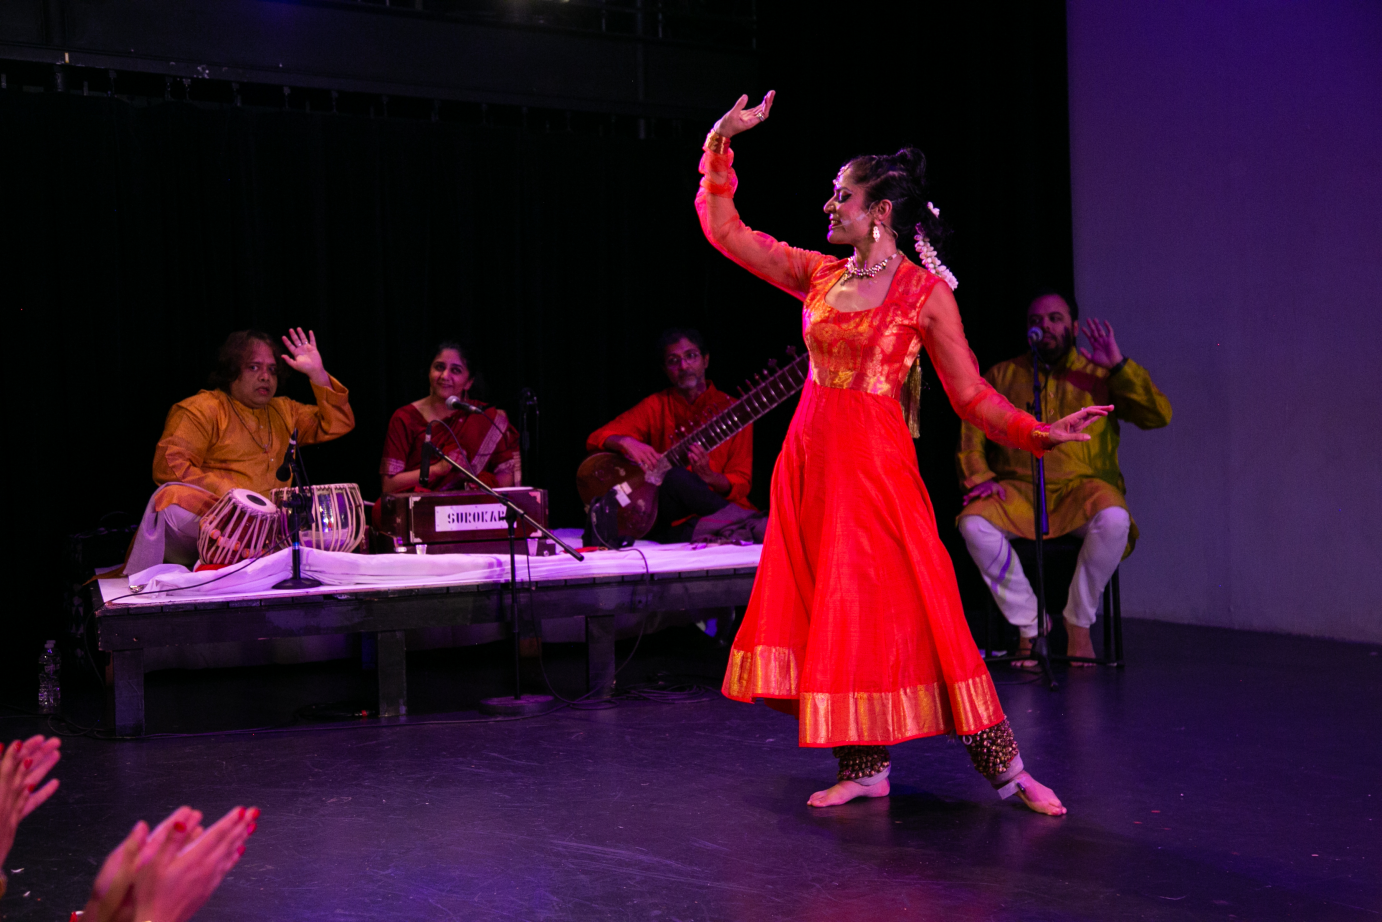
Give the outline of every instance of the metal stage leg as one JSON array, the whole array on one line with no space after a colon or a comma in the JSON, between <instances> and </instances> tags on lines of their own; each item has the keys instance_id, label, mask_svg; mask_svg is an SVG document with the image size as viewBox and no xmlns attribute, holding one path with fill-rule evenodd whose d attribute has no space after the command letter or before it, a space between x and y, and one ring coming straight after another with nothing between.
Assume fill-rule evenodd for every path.
<instances>
[{"instance_id":1,"label":"metal stage leg","mask_svg":"<svg viewBox=\"0 0 1382 922\"><path fill-rule=\"evenodd\" d=\"M612 697L615 686L616 656L615 651L615 616L589 616L585 617L587 650L587 688L592 699Z\"/></svg>"},{"instance_id":2,"label":"metal stage leg","mask_svg":"<svg viewBox=\"0 0 1382 922\"><path fill-rule=\"evenodd\" d=\"M377 632L377 661L378 705L380 717L398 717L407 715L406 665L406 654L405 635L403 631Z\"/></svg>"},{"instance_id":3,"label":"metal stage leg","mask_svg":"<svg viewBox=\"0 0 1382 922\"><path fill-rule=\"evenodd\" d=\"M109 692L113 700L114 722L117 736L141 736L144 732L144 673L142 649L115 651L111 655L113 678L113 686Z\"/></svg>"}]
</instances>

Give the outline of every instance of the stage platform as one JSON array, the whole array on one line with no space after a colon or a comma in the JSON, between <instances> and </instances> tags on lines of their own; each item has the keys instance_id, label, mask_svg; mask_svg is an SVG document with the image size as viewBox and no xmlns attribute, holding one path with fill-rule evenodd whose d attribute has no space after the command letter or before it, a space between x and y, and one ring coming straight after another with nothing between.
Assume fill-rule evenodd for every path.
<instances>
[{"instance_id":1,"label":"stage platform","mask_svg":"<svg viewBox=\"0 0 1382 922\"><path fill-rule=\"evenodd\" d=\"M510 560L501 555L357 555L304 550L301 570L324 584L308 590L276 590L271 587L290 573L290 550L222 570L195 572L165 564L126 578L98 580L95 602L99 649L111 653L113 721L118 734L132 736L144 733L145 653L166 648L337 635L364 635L366 648L377 665L379 716L392 717L407 715L406 649L408 632L507 625L509 618ZM743 606L748 602L761 548L757 546L699 546L642 542L627 550L590 552L582 562L569 557L518 557L520 622L579 619L587 649L588 693L606 697L614 687L614 645L621 615L644 621L663 612L694 612ZM573 545L579 543L579 532L558 532Z\"/></svg>"},{"instance_id":2,"label":"stage platform","mask_svg":"<svg viewBox=\"0 0 1382 922\"><path fill-rule=\"evenodd\" d=\"M1126 669L1060 670L1066 685L1055 693L1011 670L994 668L1000 694L1031 769L1059 793L1072 812L1057 820L996 799L956 742L930 738L893 747L892 796L813 812L806 798L834 778L830 751L798 749L795 723L781 713L712 696L686 703L617 702L606 711L565 710L537 719L479 722L477 713L416 713L481 696L487 683L506 672L504 644L412 655L418 708L409 717L351 725L300 724L277 731L110 742L75 737L64 742L58 795L20 826L0 915L11 922L49 922L82 905L99 862L139 818L157 819L184 802L216 815L236 804L259 804L264 815L243 859L196 918L200 922L414 922L437 919L752 922L1147 920L1338 922L1376 920L1382 908L1382 795L1374 782L1382 751L1382 659L1379 647L1127 620L1130 661ZM360 667L338 662L285 667L160 673L150 676L150 730L201 732L288 720L297 705L346 694ZM725 653L695 628L674 628L643 639L620 687L663 673L698 674L717 685ZM579 688L583 656L578 646L553 644L546 667L560 687ZM0 720L7 737L48 730L38 719ZM620 641L621 663L634 642Z\"/></svg>"}]
</instances>

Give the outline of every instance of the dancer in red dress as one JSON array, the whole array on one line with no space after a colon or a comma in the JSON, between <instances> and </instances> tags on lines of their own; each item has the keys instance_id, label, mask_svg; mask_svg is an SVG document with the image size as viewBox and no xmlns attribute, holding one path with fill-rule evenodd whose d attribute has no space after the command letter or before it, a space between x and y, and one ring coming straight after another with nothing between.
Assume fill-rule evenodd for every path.
<instances>
[{"instance_id":1,"label":"dancer in red dress","mask_svg":"<svg viewBox=\"0 0 1382 922\"><path fill-rule=\"evenodd\" d=\"M749 110L743 96L707 136L696 205L705 235L718 250L753 273L803 301L803 332L812 368L772 477L770 518L753 593L722 686L727 697L748 702L761 698L799 718L801 746L833 748L841 763L837 784L810 797L811 806L826 806L888 793L889 745L919 737L958 733L979 770L1005 798L1015 792L1034 811L1055 815L1067 812L1053 792L1026 772L990 677L967 628L951 562L938 536L934 514L917 468L914 446L918 353L926 348L955 411L998 442L1040 454L1061 442L1089 439L1081 430L1111 408L1091 406L1049 425L1007 403L982 377L965 339L952 289L956 283L930 246L941 230L936 209L924 197L924 157L910 147L892 156L855 158L840 171L827 205L829 243L854 247L845 260L789 246L743 225L732 201L737 183L728 139L767 119L775 94ZM898 240L914 236L925 270L901 256Z\"/></svg>"}]
</instances>

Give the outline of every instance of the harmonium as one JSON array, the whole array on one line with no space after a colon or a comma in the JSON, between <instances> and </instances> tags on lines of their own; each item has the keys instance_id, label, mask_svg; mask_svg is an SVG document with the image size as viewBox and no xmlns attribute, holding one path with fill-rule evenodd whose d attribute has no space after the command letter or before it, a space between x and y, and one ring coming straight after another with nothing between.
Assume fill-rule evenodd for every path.
<instances>
[{"instance_id":1,"label":"harmonium","mask_svg":"<svg viewBox=\"0 0 1382 922\"><path fill-rule=\"evenodd\" d=\"M487 493L471 491L383 494L380 498L379 525L372 548L377 553L447 554L462 553L509 554L506 508ZM500 487L495 491L511 501L535 521L548 528L548 496L546 490L529 487ZM520 555L551 556L556 553L556 545L520 518L515 533L515 549Z\"/></svg>"}]
</instances>

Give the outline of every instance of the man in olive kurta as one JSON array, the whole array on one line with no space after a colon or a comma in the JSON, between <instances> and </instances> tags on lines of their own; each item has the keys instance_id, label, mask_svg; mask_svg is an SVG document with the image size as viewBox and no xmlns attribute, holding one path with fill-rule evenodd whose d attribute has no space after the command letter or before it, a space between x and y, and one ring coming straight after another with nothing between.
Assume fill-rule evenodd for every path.
<instances>
[{"instance_id":1,"label":"man in olive kurta","mask_svg":"<svg viewBox=\"0 0 1382 922\"><path fill-rule=\"evenodd\" d=\"M1114 412L1089 427L1090 441L1064 443L1044 455L1050 538L1070 534L1084 538L1064 613L1071 656L1094 658L1089 634L1098 600L1121 559L1131 552L1139 534L1126 506L1124 481L1117 458L1121 420L1145 429L1164 427L1171 420L1171 406L1144 368L1121 354L1110 324L1092 319L1079 324L1077 308L1060 294L1039 295L1028 307L1027 326L1042 331L1036 349L1040 362L1043 419L1054 420L1087 406L1113 404ZM1031 455L990 442L976 426L963 423L957 460L966 505L956 522L1003 615L1020 630L1020 653L1027 652L1036 633L1036 597L1009 540L1015 537L1035 539ZM993 367L983 376L1015 406L1026 407L1032 404L1032 357L1031 352ZM1091 348L1076 350L1076 335L1084 331Z\"/></svg>"}]
</instances>

